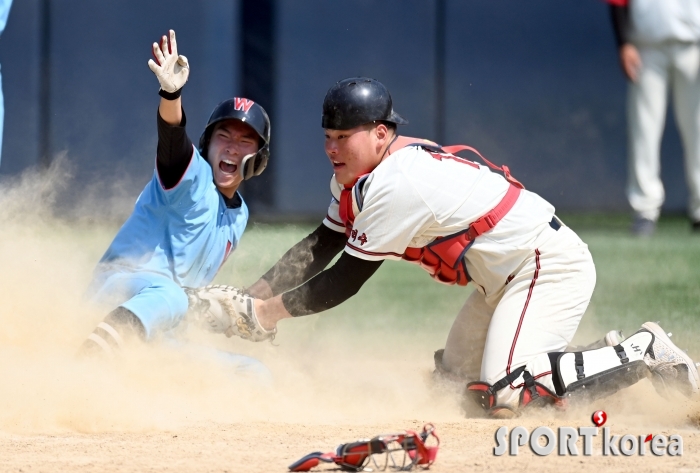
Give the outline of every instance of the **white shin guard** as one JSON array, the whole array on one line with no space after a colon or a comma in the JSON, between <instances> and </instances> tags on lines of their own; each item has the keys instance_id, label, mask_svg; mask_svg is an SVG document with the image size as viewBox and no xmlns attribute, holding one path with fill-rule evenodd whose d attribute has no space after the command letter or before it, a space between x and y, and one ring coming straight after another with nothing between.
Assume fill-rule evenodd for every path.
<instances>
[{"instance_id":1,"label":"white shin guard","mask_svg":"<svg viewBox=\"0 0 700 473\"><path fill-rule=\"evenodd\" d=\"M639 331L616 346L581 352L565 353L558 357L553 375L557 391L563 391L567 397L583 395L591 400L609 395L621 389L632 385L651 374L644 360L645 355L649 349L653 340L653 335L646 331Z\"/></svg>"}]
</instances>

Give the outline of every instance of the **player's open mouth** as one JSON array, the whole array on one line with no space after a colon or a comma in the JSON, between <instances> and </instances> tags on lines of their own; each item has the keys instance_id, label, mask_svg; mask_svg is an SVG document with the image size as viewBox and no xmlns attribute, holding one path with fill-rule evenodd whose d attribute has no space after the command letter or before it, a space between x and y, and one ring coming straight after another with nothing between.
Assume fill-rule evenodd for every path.
<instances>
[{"instance_id":1,"label":"player's open mouth","mask_svg":"<svg viewBox=\"0 0 700 473\"><path fill-rule=\"evenodd\" d=\"M338 169L345 165L346 164L336 161L332 161L332 164L334 169Z\"/></svg>"},{"instance_id":2,"label":"player's open mouth","mask_svg":"<svg viewBox=\"0 0 700 473\"><path fill-rule=\"evenodd\" d=\"M237 165L234 163L230 161L226 160L222 160L219 165L220 170L225 173L230 174L234 174L237 170Z\"/></svg>"}]
</instances>

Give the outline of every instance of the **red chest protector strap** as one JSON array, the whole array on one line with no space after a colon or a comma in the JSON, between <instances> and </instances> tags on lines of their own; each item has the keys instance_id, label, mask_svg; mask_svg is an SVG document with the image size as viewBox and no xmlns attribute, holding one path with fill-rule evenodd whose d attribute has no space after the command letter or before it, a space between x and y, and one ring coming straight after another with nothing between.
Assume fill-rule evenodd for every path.
<instances>
[{"instance_id":1,"label":"red chest protector strap","mask_svg":"<svg viewBox=\"0 0 700 473\"><path fill-rule=\"evenodd\" d=\"M445 237L439 237L425 247L418 248L410 247L406 249L402 258L410 262L418 263L435 279L439 282L450 285L454 284L466 286L470 279L468 275L464 259L464 255L477 237L493 228L510 210L517 200L522 189L511 184L502 200L489 212L472 223L467 229Z\"/></svg>"},{"instance_id":2,"label":"red chest protector strap","mask_svg":"<svg viewBox=\"0 0 700 473\"><path fill-rule=\"evenodd\" d=\"M524 186L511 175L508 167L504 165L499 167L482 156L475 148L465 145L457 145L441 147L423 143L410 142L400 147L421 146L429 152L451 154L466 150L476 154L492 169L501 171L507 181L511 184L502 200L490 211L472 223L467 229L445 237L440 237L426 246L421 248L411 247L407 248L402 258L407 261L419 264L437 281L450 285L455 284L466 286L470 279L463 259L466 252L477 237L493 228L510 210L517 200ZM362 208L362 189L368 173L359 177L349 186L345 185L341 192L339 206L339 217L346 227L346 235L349 237L353 227L355 217Z\"/></svg>"},{"instance_id":3,"label":"red chest protector strap","mask_svg":"<svg viewBox=\"0 0 700 473\"><path fill-rule=\"evenodd\" d=\"M349 236L349 232L351 231L354 221L355 215L353 211L352 204L352 196L351 194L353 190L352 187L344 187L341 191L339 203L339 215L341 222L345 223L346 231L345 230L346 236Z\"/></svg>"},{"instance_id":4,"label":"red chest protector strap","mask_svg":"<svg viewBox=\"0 0 700 473\"><path fill-rule=\"evenodd\" d=\"M362 207L363 199L362 190L365 182L369 174L364 174L359 177L349 186L345 185L341 191L339 203L339 216L341 221L345 224L346 230L345 235L349 237L353 226L355 217L359 212Z\"/></svg>"},{"instance_id":5,"label":"red chest protector strap","mask_svg":"<svg viewBox=\"0 0 700 473\"><path fill-rule=\"evenodd\" d=\"M521 190L525 187L511 175L508 167L504 165L500 167L492 163L481 155L475 148L465 145L457 145L442 147L417 143L413 143L414 146L420 146L432 153L453 155L458 152L468 150L478 155L490 169L501 171L507 181L511 184L502 200L489 212L475 221L465 230L449 236L438 238L424 248L407 248L404 254L403 259L420 264L437 281L447 284L467 285L469 278L463 257L477 237L493 228L510 210L518 199Z\"/></svg>"},{"instance_id":6,"label":"red chest protector strap","mask_svg":"<svg viewBox=\"0 0 700 473\"><path fill-rule=\"evenodd\" d=\"M507 165L498 166L494 164L484 157L483 157L479 151L472 147L467 145L454 145L450 146L442 147L443 151L449 154L455 154L461 151L471 151L481 158L481 159L489 168L500 171L502 172L506 180L520 189L524 189L524 186L510 174L510 171Z\"/></svg>"},{"instance_id":7,"label":"red chest protector strap","mask_svg":"<svg viewBox=\"0 0 700 473\"><path fill-rule=\"evenodd\" d=\"M446 263L452 267L456 267L459 260L463 257L466 250L478 236L494 228L499 221L508 213L515 203L520 195L521 189L511 184L502 200L492 210L472 223L467 229L458 233L445 237L437 239L426 246Z\"/></svg>"}]
</instances>

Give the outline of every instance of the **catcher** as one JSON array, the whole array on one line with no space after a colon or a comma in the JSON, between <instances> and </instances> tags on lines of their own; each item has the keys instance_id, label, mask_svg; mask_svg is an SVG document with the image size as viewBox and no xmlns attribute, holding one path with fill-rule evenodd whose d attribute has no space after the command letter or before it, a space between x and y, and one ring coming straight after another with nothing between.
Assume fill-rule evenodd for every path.
<instances>
[{"instance_id":1,"label":"catcher","mask_svg":"<svg viewBox=\"0 0 700 473\"><path fill-rule=\"evenodd\" d=\"M605 396L650 375L663 394L671 386L690 396L698 391L698 372L692 360L672 343L658 324L645 323L639 331L623 341L606 338L608 344L600 348L565 352L590 301L597 276L587 245L555 215L553 206L517 181L506 166L496 167L468 146L442 147L428 140L398 135L397 127L408 122L393 110L390 93L380 82L367 78L348 78L330 87L323 104L322 126L325 134L325 150L335 173L330 183L333 196L325 220L316 230L293 247L245 293L214 288L199 290L200 297L223 301L210 307L210 316L220 318L238 334L256 341L274 336L278 320L321 312L336 306L354 295L387 258L421 265L437 282L461 286L470 282L475 286L453 323L444 348L436 357L437 371L469 382L464 393L493 415L509 415L531 404L563 403L566 397L586 393L593 397ZM464 150L475 152L485 164L461 158L454 153ZM331 268L324 269L341 250L343 254ZM242 325L246 333L235 330Z\"/></svg>"},{"instance_id":2,"label":"catcher","mask_svg":"<svg viewBox=\"0 0 700 473\"><path fill-rule=\"evenodd\" d=\"M81 353L102 353L111 356L129 337L149 341L184 321L188 306L188 297L183 286L199 286L209 284L239 242L248 221L248 208L237 190L241 182L263 172L269 157L270 123L266 112L261 106L246 98L233 98L220 103L213 111L196 148L185 132L186 117L182 107L181 92L188 78L190 69L187 57L178 55L175 32L170 29L169 38L163 36L161 42L152 44L154 58L147 63L160 83L160 101L157 117L158 143L153 177L141 193L130 216L121 228L97 266L89 292L94 302L114 308L88 337L81 349ZM239 362L262 365L253 359L240 356Z\"/></svg>"}]
</instances>

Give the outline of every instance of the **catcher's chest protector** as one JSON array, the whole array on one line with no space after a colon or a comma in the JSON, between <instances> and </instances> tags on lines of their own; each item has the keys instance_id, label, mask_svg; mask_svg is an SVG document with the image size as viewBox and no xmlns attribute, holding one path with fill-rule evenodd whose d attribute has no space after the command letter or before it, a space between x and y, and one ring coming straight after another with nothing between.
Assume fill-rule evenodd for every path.
<instances>
[{"instance_id":1,"label":"catcher's chest protector","mask_svg":"<svg viewBox=\"0 0 700 473\"><path fill-rule=\"evenodd\" d=\"M463 145L456 145L443 148L422 143L409 143L404 146L420 146L437 159L447 156L452 156L453 152L468 150L477 154L489 167L503 172L504 176L511 184L502 200L490 211L469 225L467 229L444 237L439 237L424 247L408 247L402 256L404 260L418 264L424 269L437 281L444 284L466 286L470 280L464 259L466 252L478 236L493 228L510 210L517 200L524 186L511 176L507 166L501 167L494 165L473 148ZM353 227L355 217L361 209L363 197L362 188L369 174L365 174L357 178L351 185L347 185L341 190L339 204L339 215L346 228L346 235L349 237Z\"/></svg>"}]
</instances>

